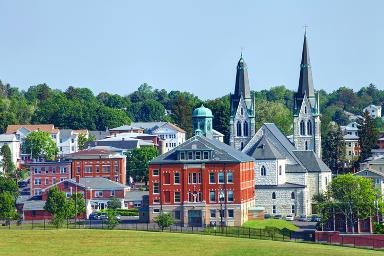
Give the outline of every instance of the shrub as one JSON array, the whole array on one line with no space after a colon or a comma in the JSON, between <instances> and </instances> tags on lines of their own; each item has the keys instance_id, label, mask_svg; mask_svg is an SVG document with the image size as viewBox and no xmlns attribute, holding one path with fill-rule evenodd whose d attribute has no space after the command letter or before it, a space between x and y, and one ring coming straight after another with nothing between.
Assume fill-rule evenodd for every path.
<instances>
[{"instance_id":1,"label":"shrub","mask_svg":"<svg viewBox=\"0 0 384 256\"><path fill-rule=\"evenodd\" d=\"M382 223L374 223L374 233L377 234L384 234L384 224Z\"/></svg>"}]
</instances>

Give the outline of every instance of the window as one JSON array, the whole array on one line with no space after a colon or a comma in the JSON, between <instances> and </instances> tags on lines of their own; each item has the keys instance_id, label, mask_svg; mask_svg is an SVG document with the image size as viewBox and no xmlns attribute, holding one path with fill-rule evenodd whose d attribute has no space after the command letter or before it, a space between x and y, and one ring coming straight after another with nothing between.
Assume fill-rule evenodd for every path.
<instances>
[{"instance_id":1,"label":"window","mask_svg":"<svg viewBox=\"0 0 384 256\"><path fill-rule=\"evenodd\" d=\"M272 194L272 199L276 199L276 193L274 191Z\"/></svg>"},{"instance_id":2,"label":"window","mask_svg":"<svg viewBox=\"0 0 384 256\"><path fill-rule=\"evenodd\" d=\"M153 183L153 194L159 194L159 183Z\"/></svg>"},{"instance_id":3,"label":"window","mask_svg":"<svg viewBox=\"0 0 384 256\"><path fill-rule=\"evenodd\" d=\"M215 209L211 209L210 212L210 218L216 218L216 210Z\"/></svg>"},{"instance_id":4,"label":"window","mask_svg":"<svg viewBox=\"0 0 384 256\"><path fill-rule=\"evenodd\" d=\"M159 170L153 170L153 176L158 176L159 174Z\"/></svg>"},{"instance_id":5,"label":"window","mask_svg":"<svg viewBox=\"0 0 384 256\"><path fill-rule=\"evenodd\" d=\"M282 175L282 166L280 164L279 169L279 175Z\"/></svg>"},{"instance_id":6,"label":"window","mask_svg":"<svg viewBox=\"0 0 384 256\"><path fill-rule=\"evenodd\" d=\"M35 189L35 195L41 195L42 191L41 189Z\"/></svg>"},{"instance_id":7,"label":"window","mask_svg":"<svg viewBox=\"0 0 384 256\"><path fill-rule=\"evenodd\" d=\"M174 218L178 220L182 219L181 218L181 212L179 211L175 211L174 214Z\"/></svg>"},{"instance_id":8,"label":"window","mask_svg":"<svg viewBox=\"0 0 384 256\"><path fill-rule=\"evenodd\" d=\"M237 124L237 136L242 136L241 126L242 126L240 121L238 121Z\"/></svg>"},{"instance_id":9,"label":"window","mask_svg":"<svg viewBox=\"0 0 384 256\"><path fill-rule=\"evenodd\" d=\"M305 135L305 122L302 120L301 119L300 126L300 135Z\"/></svg>"},{"instance_id":10,"label":"window","mask_svg":"<svg viewBox=\"0 0 384 256\"><path fill-rule=\"evenodd\" d=\"M233 183L233 173L232 172L228 172L227 175L227 183Z\"/></svg>"},{"instance_id":11,"label":"window","mask_svg":"<svg viewBox=\"0 0 384 256\"><path fill-rule=\"evenodd\" d=\"M228 190L227 195L227 201L229 202L233 202L234 200L234 195L232 190Z\"/></svg>"},{"instance_id":12,"label":"window","mask_svg":"<svg viewBox=\"0 0 384 256\"><path fill-rule=\"evenodd\" d=\"M65 178L60 178L60 182L65 180Z\"/></svg>"},{"instance_id":13,"label":"window","mask_svg":"<svg viewBox=\"0 0 384 256\"><path fill-rule=\"evenodd\" d=\"M208 151L204 151L203 154L203 159L205 160L209 159L209 152Z\"/></svg>"},{"instance_id":14,"label":"window","mask_svg":"<svg viewBox=\"0 0 384 256\"><path fill-rule=\"evenodd\" d=\"M49 179L47 178L45 178L45 185L49 185Z\"/></svg>"},{"instance_id":15,"label":"window","mask_svg":"<svg viewBox=\"0 0 384 256\"><path fill-rule=\"evenodd\" d=\"M240 109L241 115L243 115L243 108Z\"/></svg>"},{"instance_id":16,"label":"window","mask_svg":"<svg viewBox=\"0 0 384 256\"><path fill-rule=\"evenodd\" d=\"M181 202L180 193L181 192L178 191L174 192L174 202L176 203L180 203Z\"/></svg>"},{"instance_id":17,"label":"window","mask_svg":"<svg viewBox=\"0 0 384 256\"><path fill-rule=\"evenodd\" d=\"M103 172L108 173L110 172L110 166L103 166L102 169Z\"/></svg>"},{"instance_id":18,"label":"window","mask_svg":"<svg viewBox=\"0 0 384 256\"><path fill-rule=\"evenodd\" d=\"M180 173L179 172L175 172L174 175L174 184L180 184Z\"/></svg>"},{"instance_id":19,"label":"window","mask_svg":"<svg viewBox=\"0 0 384 256\"><path fill-rule=\"evenodd\" d=\"M153 200L154 204L156 204L160 203L160 200L157 198Z\"/></svg>"},{"instance_id":20,"label":"window","mask_svg":"<svg viewBox=\"0 0 384 256\"><path fill-rule=\"evenodd\" d=\"M103 191L95 191L95 197L102 197L103 195Z\"/></svg>"},{"instance_id":21,"label":"window","mask_svg":"<svg viewBox=\"0 0 384 256\"><path fill-rule=\"evenodd\" d=\"M305 115L307 112L307 107L305 106L304 111Z\"/></svg>"},{"instance_id":22,"label":"window","mask_svg":"<svg viewBox=\"0 0 384 256\"><path fill-rule=\"evenodd\" d=\"M96 167L95 165L96 173L98 173L100 172L100 166L98 164Z\"/></svg>"},{"instance_id":23,"label":"window","mask_svg":"<svg viewBox=\"0 0 384 256\"><path fill-rule=\"evenodd\" d=\"M305 150L308 150L308 143L309 142L305 141Z\"/></svg>"},{"instance_id":24,"label":"window","mask_svg":"<svg viewBox=\"0 0 384 256\"><path fill-rule=\"evenodd\" d=\"M49 169L47 168L45 171L46 175L47 174L49 173Z\"/></svg>"},{"instance_id":25,"label":"window","mask_svg":"<svg viewBox=\"0 0 384 256\"><path fill-rule=\"evenodd\" d=\"M76 171L79 175L80 171L80 166L77 166L77 169Z\"/></svg>"},{"instance_id":26,"label":"window","mask_svg":"<svg viewBox=\"0 0 384 256\"><path fill-rule=\"evenodd\" d=\"M232 209L228 209L228 218L234 218L234 210Z\"/></svg>"},{"instance_id":27,"label":"window","mask_svg":"<svg viewBox=\"0 0 384 256\"><path fill-rule=\"evenodd\" d=\"M266 167L263 165L261 168L261 176L266 176Z\"/></svg>"},{"instance_id":28,"label":"window","mask_svg":"<svg viewBox=\"0 0 384 256\"><path fill-rule=\"evenodd\" d=\"M244 136L248 136L248 124L246 120L243 125L243 130Z\"/></svg>"},{"instance_id":29,"label":"window","mask_svg":"<svg viewBox=\"0 0 384 256\"><path fill-rule=\"evenodd\" d=\"M56 167L52 167L52 173L55 174L56 172Z\"/></svg>"},{"instance_id":30,"label":"window","mask_svg":"<svg viewBox=\"0 0 384 256\"><path fill-rule=\"evenodd\" d=\"M275 214L276 214L276 205L273 205L272 208L272 213Z\"/></svg>"},{"instance_id":31,"label":"window","mask_svg":"<svg viewBox=\"0 0 384 256\"><path fill-rule=\"evenodd\" d=\"M194 152L190 151L188 153L188 160L192 160L193 158L193 153Z\"/></svg>"},{"instance_id":32,"label":"window","mask_svg":"<svg viewBox=\"0 0 384 256\"><path fill-rule=\"evenodd\" d=\"M111 197L114 197L115 195L115 190L111 190Z\"/></svg>"},{"instance_id":33,"label":"window","mask_svg":"<svg viewBox=\"0 0 384 256\"><path fill-rule=\"evenodd\" d=\"M84 171L86 173L92 173L92 167L90 166L85 166Z\"/></svg>"},{"instance_id":34,"label":"window","mask_svg":"<svg viewBox=\"0 0 384 256\"><path fill-rule=\"evenodd\" d=\"M293 191L291 194L291 199L295 199L295 193Z\"/></svg>"},{"instance_id":35,"label":"window","mask_svg":"<svg viewBox=\"0 0 384 256\"><path fill-rule=\"evenodd\" d=\"M160 209L158 208L154 208L153 211L153 213L160 213Z\"/></svg>"},{"instance_id":36,"label":"window","mask_svg":"<svg viewBox=\"0 0 384 256\"><path fill-rule=\"evenodd\" d=\"M35 185L41 185L41 179L35 179L34 182Z\"/></svg>"},{"instance_id":37,"label":"window","mask_svg":"<svg viewBox=\"0 0 384 256\"><path fill-rule=\"evenodd\" d=\"M170 203L170 191L164 191L164 199L165 203Z\"/></svg>"},{"instance_id":38,"label":"window","mask_svg":"<svg viewBox=\"0 0 384 256\"><path fill-rule=\"evenodd\" d=\"M56 178L54 178L56 177L52 178L52 184L56 184Z\"/></svg>"},{"instance_id":39,"label":"window","mask_svg":"<svg viewBox=\"0 0 384 256\"><path fill-rule=\"evenodd\" d=\"M196 160L200 160L201 158L201 152L200 151L196 151L195 154L195 158Z\"/></svg>"},{"instance_id":40,"label":"window","mask_svg":"<svg viewBox=\"0 0 384 256\"><path fill-rule=\"evenodd\" d=\"M66 167L61 167L60 172L61 174L65 174L67 171Z\"/></svg>"},{"instance_id":41,"label":"window","mask_svg":"<svg viewBox=\"0 0 384 256\"><path fill-rule=\"evenodd\" d=\"M292 205L291 209L291 213L294 214L295 212L295 205Z\"/></svg>"},{"instance_id":42,"label":"window","mask_svg":"<svg viewBox=\"0 0 384 256\"><path fill-rule=\"evenodd\" d=\"M328 177L325 177L325 185L328 185Z\"/></svg>"},{"instance_id":43,"label":"window","mask_svg":"<svg viewBox=\"0 0 384 256\"><path fill-rule=\"evenodd\" d=\"M164 184L170 184L170 173L164 173Z\"/></svg>"},{"instance_id":44,"label":"window","mask_svg":"<svg viewBox=\"0 0 384 256\"><path fill-rule=\"evenodd\" d=\"M209 196L210 194L210 202L215 202L216 200L216 195L215 191L210 191Z\"/></svg>"},{"instance_id":45,"label":"window","mask_svg":"<svg viewBox=\"0 0 384 256\"><path fill-rule=\"evenodd\" d=\"M41 169L39 168L35 168L34 171L35 174L41 174Z\"/></svg>"},{"instance_id":46,"label":"window","mask_svg":"<svg viewBox=\"0 0 384 256\"><path fill-rule=\"evenodd\" d=\"M215 173L214 172L210 172L209 177L209 183L211 184L215 184L216 183L215 178Z\"/></svg>"},{"instance_id":47,"label":"window","mask_svg":"<svg viewBox=\"0 0 384 256\"><path fill-rule=\"evenodd\" d=\"M218 182L219 184L223 184L224 182L224 173L223 172L219 172L218 175Z\"/></svg>"},{"instance_id":48,"label":"window","mask_svg":"<svg viewBox=\"0 0 384 256\"><path fill-rule=\"evenodd\" d=\"M180 152L180 160L185 160L185 153L184 152Z\"/></svg>"},{"instance_id":49,"label":"window","mask_svg":"<svg viewBox=\"0 0 384 256\"><path fill-rule=\"evenodd\" d=\"M312 135L312 124L311 120L308 120L307 125L307 133L308 135Z\"/></svg>"}]
</instances>

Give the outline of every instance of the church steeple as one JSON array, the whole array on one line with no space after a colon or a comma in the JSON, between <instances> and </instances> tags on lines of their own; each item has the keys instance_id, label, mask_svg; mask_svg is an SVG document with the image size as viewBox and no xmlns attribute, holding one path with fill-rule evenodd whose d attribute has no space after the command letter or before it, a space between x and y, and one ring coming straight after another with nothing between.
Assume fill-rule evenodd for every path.
<instances>
[{"instance_id":1,"label":"church steeple","mask_svg":"<svg viewBox=\"0 0 384 256\"><path fill-rule=\"evenodd\" d=\"M305 31L303 44L302 57L300 67L300 74L299 85L298 90L296 96L298 99L302 99L305 94L308 98L312 98L315 97L314 93L314 89L312 75L310 60L308 46L306 33Z\"/></svg>"},{"instance_id":2,"label":"church steeple","mask_svg":"<svg viewBox=\"0 0 384 256\"><path fill-rule=\"evenodd\" d=\"M240 98L242 95L244 99L251 99L250 90L248 75L247 66L243 58L242 54L241 52L241 56L238 62L237 67L235 90L233 96L239 98Z\"/></svg>"}]
</instances>

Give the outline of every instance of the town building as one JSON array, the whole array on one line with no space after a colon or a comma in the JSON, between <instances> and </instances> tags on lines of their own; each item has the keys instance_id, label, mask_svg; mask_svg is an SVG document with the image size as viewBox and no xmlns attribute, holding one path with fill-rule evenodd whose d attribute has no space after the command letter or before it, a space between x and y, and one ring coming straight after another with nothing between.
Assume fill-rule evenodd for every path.
<instances>
[{"instance_id":1,"label":"town building","mask_svg":"<svg viewBox=\"0 0 384 256\"><path fill-rule=\"evenodd\" d=\"M79 138L80 134L83 134L87 139L88 137L88 131L86 130L77 130L65 129L61 129L60 131L59 144L58 143L59 154L62 155L70 154L78 151L79 149Z\"/></svg>"},{"instance_id":2,"label":"town building","mask_svg":"<svg viewBox=\"0 0 384 256\"><path fill-rule=\"evenodd\" d=\"M94 177L103 177L118 182L122 184L126 184L126 156L118 152L106 149L91 148L89 149L83 150L70 154L66 156L67 159L72 160L72 173L71 177L81 176L81 178Z\"/></svg>"},{"instance_id":3,"label":"town building","mask_svg":"<svg viewBox=\"0 0 384 256\"><path fill-rule=\"evenodd\" d=\"M30 172L30 195L36 196L41 194L44 189L64 180L71 178L71 161L67 160L59 159L55 161L41 161L37 159L29 162L27 166Z\"/></svg>"},{"instance_id":4,"label":"town building","mask_svg":"<svg viewBox=\"0 0 384 256\"><path fill-rule=\"evenodd\" d=\"M295 95L294 102L293 139L296 149L301 150L311 150L315 152L320 159L321 157L321 128L319 99L319 95L315 96L309 53L306 33L304 39L300 69L299 87Z\"/></svg>"},{"instance_id":5,"label":"town building","mask_svg":"<svg viewBox=\"0 0 384 256\"><path fill-rule=\"evenodd\" d=\"M314 205L312 199L314 195L324 192L332 177L331 171L319 157L312 150L298 150L280 130L273 123L265 123L256 133L249 143L244 147L243 152L254 158L254 167L256 186L256 207L263 207L266 213L273 215L292 215L296 216L303 215L309 215L313 213Z\"/></svg>"},{"instance_id":6,"label":"town building","mask_svg":"<svg viewBox=\"0 0 384 256\"><path fill-rule=\"evenodd\" d=\"M12 158L12 161L15 166L15 167L19 168L21 167L20 162L20 153L21 147L20 142L17 138L15 134L1 134L0 137L0 150L4 145L8 145L10 149ZM2 166L0 166L0 173L2 173ZM0 156L0 161L3 161L2 156Z\"/></svg>"},{"instance_id":7,"label":"town building","mask_svg":"<svg viewBox=\"0 0 384 256\"><path fill-rule=\"evenodd\" d=\"M371 179L372 183L377 190L380 191L381 195L383 195L384 193L384 171L378 171L374 169L364 169L362 170L357 172L353 175L360 176L366 178Z\"/></svg>"},{"instance_id":8,"label":"town building","mask_svg":"<svg viewBox=\"0 0 384 256\"><path fill-rule=\"evenodd\" d=\"M192 121L193 125L194 135L200 135L218 140L222 142L223 142L224 138L223 134L213 129L213 115L211 110L201 105L201 107L195 109L192 114Z\"/></svg>"},{"instance_id":9,"label":"town building","mask_svg":"<svg viewBox=\"0 0 384 256\"><path fill-rule=\"evenodd\" d=\"M384 156L373 156L368 158L361 163L360 164L360 170L367 170L365 169L372 170L378 172L384 173Z\"/></svg>"},{"instance_id":10,"label":"town building","mask_svg":"<svg viewBox=\"0 0 384 256\"><path fill-rule=\"evenodd\" d=\"M381 115L382 108L381 106L377 106L372 104L368 106L363 109L363 113L365 113L367 111L373 119L378 118L378 117L381 118L382 114Z\"/></svg>"},{"instance_id":11,"label":"town building","mask_svg":"<svg viewBox=\"0 0 384 256\"><path fill-rule=\"evenodd\" d=\"M237 65L235 88L234 94L230 94L230 133L229 144L238 150L242 150L252 137L255 132L255 116L254 95L251 94L249 83L247 66L241 54L240 60Z\"/></svg>"},{"instance_id":12,"label":"town building","mask_svg":"<svg viewBox=\"0 0 384 256\"><path fill-rule=\"evenodd\" d=\"M151 161L149 167L149 218L151 222L162 211L171 213L177 222L182 225L195 226L214 224L220 225L222 215L224 225L240 226L247 220L249 207L253 206L255 202L254 179L253 171L254 167L253 159L231 147L217 140L205 137L201 135L196 135L174 149Z\"/></svg>"},{"instance_id":13,"label":"town building","mask_svg":"<svg viewBox=\"0 0 384 256\"><path fill-rule=\"evenodd\" d=\"M143 128L130 125L122 125L124 126L117 127L109 130L110 134L111 136L122 133L144 133L144 129Z\"/></svg>"},{"instance_id":14,"label":"town building","mask_svg":"<svg viewBox=\"0 0 384 256\"><path fill-rule=\"evenodd\" d=\"M346 155L346 159L350 161L354 161L358 159L360 154L359 136L358 131L358 123L356 122L352 122L344 126L340 126L341 132L342 130L343 137L345 144Z\"/></svg>"}]
</instances>

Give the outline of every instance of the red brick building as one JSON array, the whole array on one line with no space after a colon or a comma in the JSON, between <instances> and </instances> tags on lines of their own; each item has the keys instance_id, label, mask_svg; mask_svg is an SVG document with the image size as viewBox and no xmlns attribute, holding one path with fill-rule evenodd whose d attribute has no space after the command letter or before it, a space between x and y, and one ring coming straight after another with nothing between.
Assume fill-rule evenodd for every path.
<instances>
[{"instance_id":1,"label":"red brick building","mask_svg":"<svg viewBox=\"0 0 384 256\"><path fill-rule=\"evenodd\" d=\"M151 161L149 167L149 218L151 222L162 211L172 213L173 217L182 225L199 226L215 223L219 226L222 219L224 225L241 226L248 218L248 208L254 206L255 200L254 177L254 162L252 158L241 152L217 140L198 135L196 135L179 146Z\"/></svg>"},{"instance_id":2,"label":"red brick building","mask_svg":"<svg viewBox=\"0 0 384 256\"><path fill-rule=\"evenodd\" d=\"M30 177L31 195L41 195L42 190L54 184L67 179L71 178L71 161L58 159L60 160L54 161L34 161L28 163L28 167L30 171Z\"/></svg>"},{"instance_id":3,"label":"red brick building","mask_svg":"<svg viewBox=\"0 0 384 256\"><path fill-rule=\"evenodd\" d=\"M126 184L126 156L118 152L102 149L94 149L90 148L90 149L83 150L67 155L67 159L72 160L72 177L80 176L81 178L92 177L103 177L118 182L122 184Z\"/></svg>"}]
</instances>

